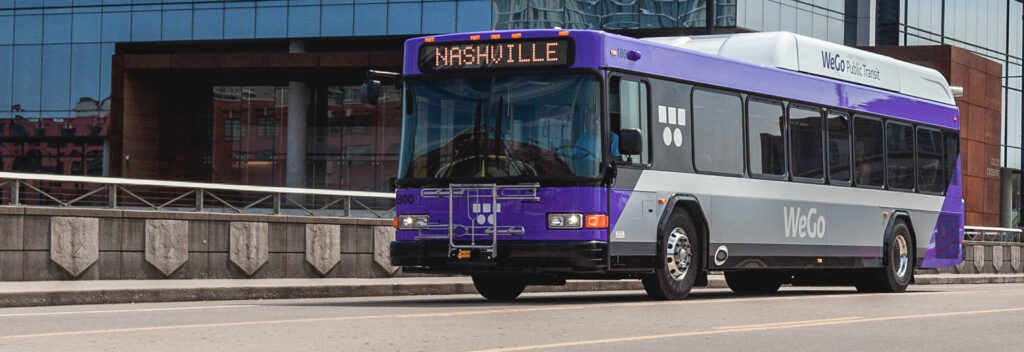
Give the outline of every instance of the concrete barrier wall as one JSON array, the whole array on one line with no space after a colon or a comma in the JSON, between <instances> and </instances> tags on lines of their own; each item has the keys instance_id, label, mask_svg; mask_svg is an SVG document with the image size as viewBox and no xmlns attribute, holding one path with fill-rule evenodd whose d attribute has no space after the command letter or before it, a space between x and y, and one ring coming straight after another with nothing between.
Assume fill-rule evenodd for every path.
<instances>
[{"instance_id":1,"label":"concrete barrier wall","mask_svg":"<svg viewBox=\"0 0 1024 352\"><path fill-rule=\"evenodd\" d=\"M0 281L128 279L283 278L348 277L368 278L394 276L398 271L388 264L388 245L394 237L390 219L357 219L317 217L247 215L202 213L49 208L0 206Z\"/></svg>"},{"instance_id":2,"label":"concrete barrier wall","mask_svg":"<svg viewBox=\"0 0 1024 352\"><path fill-rule=\"evenodd\" d=\"M937 270L937 272L943 273L966 274L1007 274L1024 273L1024 260L1021 253L1024 249L1024 243L1010 242L964 241L964 261L956 266Z\"/></svg>"}]
</instances>

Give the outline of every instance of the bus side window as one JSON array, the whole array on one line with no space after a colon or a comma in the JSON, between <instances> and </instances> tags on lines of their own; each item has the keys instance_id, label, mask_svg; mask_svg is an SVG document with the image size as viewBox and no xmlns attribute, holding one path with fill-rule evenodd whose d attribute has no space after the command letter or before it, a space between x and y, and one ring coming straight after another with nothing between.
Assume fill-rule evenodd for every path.
<instances>
[{"instance_id":1,"label":"bus side window","mask_svg":"<svg viewBox=\"0 0 1024 352\"><path fill-rule=\"evenodd\" d=\"M943 175L944 170L941 132L933 129L920 127L917 130L916 144L917 142L917 154L918 188L920 192L934 194L943 194L945 190L943 187L945 183Z\"/></svg>"},{"instance_id":2,"label":"bus side window","mask_svg":"<svg viewBox=\"0 0 1024 352\"><path fill-rule=\"evenodd\" d=\"M854 120L854 141L855 163L855 180L857 185L880 188L884 186L885 179L884 154L883 124L881 120L856 116Z\"/></svg>"},{"instance_id":3,"label":"bus side window","mask_svg":"<svg viewBox=\"0 0 1024 352\"><path fill-rule=\"evenodd\" d=\"M945 132L944 137L945 141L944 145L946 177L945 176L946 181L944 190L947 189L951 185L959 185L957 165L960 152L960 140L958 132Z\"/></svg>"},{"instance_id":4,"label":"bus side window","mask_svg":"<svg viewBox=\"0 0 1024 352\"><path fill-rule=\"evenodd\" d=\"M849 183L851 180L850 164L851 166L850 139L850 117L844 113L834 112L829 111L827 120L829 176L833 183Z\"/></svg>"},{"instance_id":5,"label":"bus side window","mask_svg":"<svg viewBox=\"0 0 1024 352\"><path fill-rule=\"evenodd\" d=\"M631 160L636 164L649 164L648 125L648 87L646 83L620 78L612 86L610 101L610 121L611 129L610 137L611 155L621 160ZM635 155L619 155L618 146L618 138L620 129L640 129L642 135L643 147L641 154Z\"/></svg>"},{"instance_id":6,"label":"bus side window","mask_svg":"<svg viewBox=\"0 0 1024 352\"><path fill-rule=\"evenodd\" d=\"M886 123L886 163L889 187L892 189L911 191L915 189L915 151L913 127L907 124L890 121Z\"/></svg>"},{"instance_id":7,"label":"bus side window","mask_svg":"<svg viewBox=\"0 0 1024 352\"><path fill-rule=\"evenodd\" d=\"M801 178L811 180L824 180L824 156L822 140L823 134L821 108L801 107L791 105L789 111L790 142L792 171L795 178Z\"/></svg>"}]
</instances>

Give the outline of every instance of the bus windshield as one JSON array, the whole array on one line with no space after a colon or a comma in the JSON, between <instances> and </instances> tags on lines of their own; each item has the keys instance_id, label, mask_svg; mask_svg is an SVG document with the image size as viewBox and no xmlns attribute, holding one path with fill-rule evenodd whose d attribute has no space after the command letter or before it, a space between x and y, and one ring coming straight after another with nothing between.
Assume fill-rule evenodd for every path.
<instances>
[{"instance_id":1,"label":"bus windshield","mask_svg":"<svg viewBox=\"0 0 1024 352\"><path fill-rule=\"evenodd\" d=\"M413 179L434 183L471 178L484 178L498 180L537 180L551 178L595 177L600 175L601 144L599 83L594 75L560 75L407 80L399 177L405 181Z\"/></svg>"}]
</instances>

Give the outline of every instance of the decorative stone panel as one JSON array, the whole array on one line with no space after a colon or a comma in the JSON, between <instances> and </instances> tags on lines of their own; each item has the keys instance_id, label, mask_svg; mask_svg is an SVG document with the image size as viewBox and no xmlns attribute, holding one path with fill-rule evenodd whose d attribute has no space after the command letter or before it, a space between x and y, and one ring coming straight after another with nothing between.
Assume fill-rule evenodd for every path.
<instances>
[{"instance_id":1,"label":"decorative stone panel","mask_svg":"<svg viewBox=\"0 0 1024 352\"><path fill-rule=\"evenodd\" d=\"M341 259L341 225L315 224L305 224L305 255L306 261L314 267L321 275L325 275L338 264Z\"/></svg>"},{"instance_id":2,"label":"decorative stone panel","mask_svg":"<svg viewBox=\"0 0 1024 352\"><path fill-rule=\"evenodd\" d=\"M992 261L994 269L996 273L1003 273L1003 246L996 245L992 247Z\"/></svg>"},{"instance_id":3,"label":"decorative stone panel","mask_svg":"<svg viewBox=\"0 0 1024 352\"><path fill-rule=\"evenodd\" d=\"M145 229L145 238L146 244L145 260L154 266L166 276L170 276L188 260L189 246L189 225L187 221L178 220L147 219Z\"/></svg>"},{"instance_id":4,"label":"decorative stone panel","mask_svg":"<svg viewBox=\"0 0 1024 352\"><path fill-rule=\"evenodd\" d=\"M385 226L375 226L373 231L374 241L374 262L381 268L393 276L398 269L398 267L392 266L390 262L390 244L395 238L395 231L393 227Z\"/></svg>"},{"instance_id":5,"label":"decorative stone panel","mask_svg":"<svg viewBox=\"0 0 1024 352\"><path fill-rule=\"evenodd\" d=\"M1021 246L1013 246L1010 248L1011 252L1011 267L1014 272L1021 272L1022 268L1022 264L1021 251Z\"/></svg>"},{"instance_id":6,"label":"decorative stone panel","mask_svg":"<svg viewBox=\"0 0 1024 352\"><path fill-rule=\"evenodd\" d=\"M973 245L974 256L974 260L973 264L975 268L977 273L982 273L985 261L985 249L983 245Z\"/></svg>"},{"instance_id":7,"label":"decorative stone panel","mask_svg":"<svg viewBox=\"0 0 1024 352\"><path fill-rule=\"evenodd\" d=\"M251 276L265 264L269 256L269 251L268 224L263 222L230 222L230 261L249 276Z\"/></svg>"},{"instance_id":8,"label":"decorative stone panel","mask_svg":"<svg viewBox=\"0 0 1024 352\"><path fill-rule=\"evenodd\" d=\"M99 259L99 219L82 217L52 217L50 223L50 256L52 261L59 265L73 277L77 277Z\"/></svg>"}]
</instances>

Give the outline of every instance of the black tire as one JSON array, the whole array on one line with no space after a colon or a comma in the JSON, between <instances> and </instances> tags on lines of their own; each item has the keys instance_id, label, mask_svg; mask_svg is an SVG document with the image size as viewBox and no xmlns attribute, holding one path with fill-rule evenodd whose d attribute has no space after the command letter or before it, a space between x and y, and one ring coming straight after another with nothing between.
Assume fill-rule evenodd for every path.
<instances>
[{"instance_id":1,"label":"black tire","mask_svg":"<svg viewBox=\"0 0 1024 352\"><path fill-rule=\"evenodd\" d=\"M698 273L701 269L701 260L703 253L703 240L698 232L689 216L684 212L676 212L671 215L666 224L665 228L658 238L658 250L655 273L641 278L645 290L652 299L659 300L678 300L686 298L693 287ZM680 266L675 264L684 262L686 270L680 270ZM689 257L685 260L675 259ZM688 257L681 253L689 253ZM672 246L668 243L672 241Z\"/></svg>"},{"instance_id":2,"label":"black tire","mask_svg":"<svg viewBox=\"0 0 1024 352\"><path fill-rule=\"evenodd\" d=\"M502 275L473 275L472 278L476 290L484 297L489 300L500 301L506 301L513 300L519 296L524 290L526 286L525 281L520 278Z\"/></svg>"},{"instance_id":3,"label":"black tire","mask_svg":"<svg viewBox=\"0 0 1024 352\"><path fill-rule=\"evenodd\" d=\"M915 261L914 244L909 227L903 219L897 219L893 225L891 237L884 247L884 267L879 269L869 269L862 273L855 284L858 291L867 293L876 292L904 292L912 281Z\"/></svg>"},{"instance_id":4,"label":"black tire","mask_svg":"<svg viewBox=\"0 0 1024 352\"><path fill-rule=\"evenodd\" d=\"M724 272L725 279L728 286L733 292L740 294L770 294L778 291L781 286L781 281L778 275L773 272L762 270L753 270L749 271L728 271Z\"/></svg>"}]
</instances>

